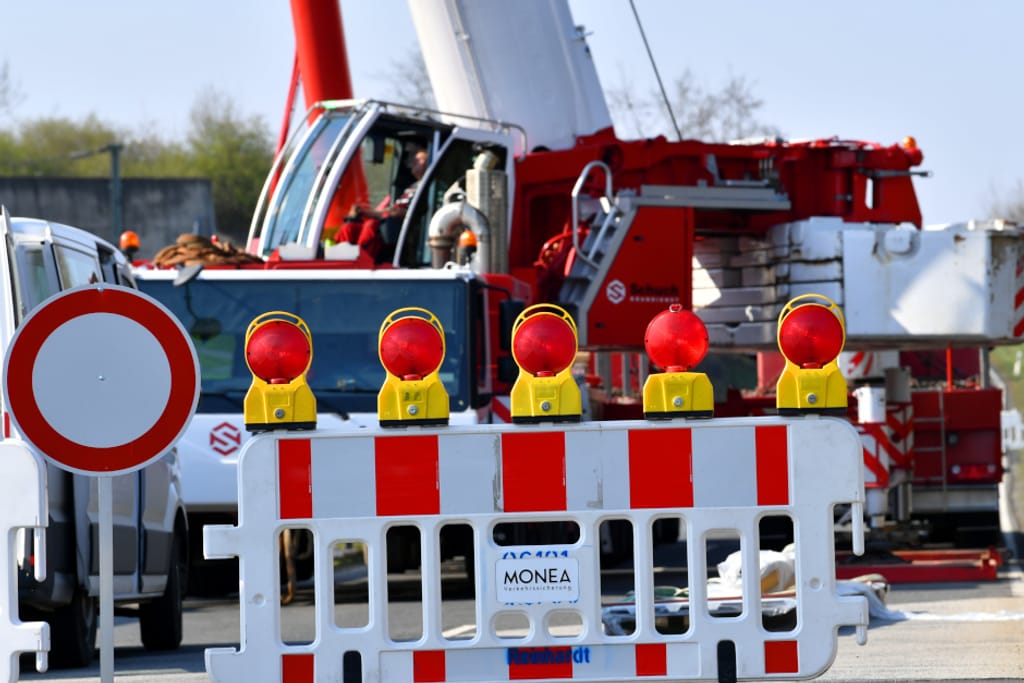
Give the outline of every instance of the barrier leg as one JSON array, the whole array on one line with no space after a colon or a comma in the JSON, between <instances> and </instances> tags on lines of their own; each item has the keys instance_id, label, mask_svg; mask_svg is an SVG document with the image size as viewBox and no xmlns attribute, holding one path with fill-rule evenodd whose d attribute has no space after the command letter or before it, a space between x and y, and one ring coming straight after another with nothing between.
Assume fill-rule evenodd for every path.
<instances>
[{"instance_id":1,"label":"barrier leg","mask_svg":"<svg viewBox=\"0 0 1024 683\"><path fill-rule=\"evenodd\" d=\"M44 622L21 622L18 617L18 569L14 554L18 528L32 528L36 530L33 536L36 544L45 543L45 535L39 531L47 524L47 511L45 466L35 454L19 442L9 440L0 444L0 533L0 638L0 681L17 681L19 672L18 656L23 652L37 652L36 665L39 671L46 671L49 646L49 625ZM36 566L36 579L45 578L45 554L39 553L35 559L44 566Z\"/></svg>"}]
</instances>

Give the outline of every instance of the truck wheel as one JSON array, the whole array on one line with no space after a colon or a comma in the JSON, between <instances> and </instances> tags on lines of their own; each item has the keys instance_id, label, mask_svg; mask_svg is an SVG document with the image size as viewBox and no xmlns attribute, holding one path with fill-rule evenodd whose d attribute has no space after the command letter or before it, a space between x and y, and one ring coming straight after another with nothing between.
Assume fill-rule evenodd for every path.
<instances>
[{"instance_id":1,"label":"truck wheel","mask_svg":"<svg viewBox=\"0 0 1024 683\"><path fill-rule=\"evenodd\" d=\"M197 597L220 597L239 592L238 560L233 558L196 562L189 567L189 577L188 594Z\"/></svg>"},{"instance_id":2,"label":"truck wheel","mask_svg":"<svg viewBox=\"0 0 1024 683\"><path fill-rule=\"evenodd\" d=\"M163 596L139 606L140 637L143 645L146 650L174 650L180 646L182 639L182 608L183 590L187 577L187 567L181 541L176 534L172 547L172 565L169 570L167 582Z\"/></svg>"},{"instance_id":3,"label":"truck wheel","mask_svg":"<svg viewBox=\"0 0 1024 683\"><path fill-rule=\"evenodd\" d=\"M51 646L49 657L49 664L55 668L77 668L89 665L95 655L95 642L97 630L97 604L95 599L89 596L85 588L78 585L69 604L57 610L49 616Z\"/></svg>"}]
</instances>

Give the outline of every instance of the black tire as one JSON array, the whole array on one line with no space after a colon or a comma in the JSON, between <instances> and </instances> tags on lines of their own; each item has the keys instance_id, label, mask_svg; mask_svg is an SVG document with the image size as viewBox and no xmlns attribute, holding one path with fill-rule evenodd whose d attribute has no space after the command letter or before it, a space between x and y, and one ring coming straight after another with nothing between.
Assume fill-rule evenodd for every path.
<instances>
[{"instance_id":1,"label":"black tire","mask_svg":"<svg viewBox=\"0 0 1024 683\"><path fill-rule=\"evenodd\" d=\"M233 558L198 562L190 566L189 575L188 594L198 597L222 597L239 591L238 559Z\"/></svg>"},{"instance_id":2,"label":"black tire","mask_svg":"<svg viewBox=\"0 0 1024 683\"><path fill-rule=\"evenodd\" d=\"M78 668L88 666L94 658L96 637L98 622L97 616L98 612L96 599L89 596L85 588L78 586L69 604L48 615L51 645L49 655L49 665L54 668Z\"/></svg>"},{"instance_id":3,"label":"black tire","mask_svg":"<svg viewBox=\"0 0 1024 683\"><path fill-rule=\"evenodd\" d=\"M184 587L187 580L187 563L181 539L176 535L172 547L172 565L169 570L167 582L164 593L161 597L140 605L139 614L140 637L144 648L148 650L174 650L180 646L183 634L182 605Z\"/></svg>"}]
</instances>

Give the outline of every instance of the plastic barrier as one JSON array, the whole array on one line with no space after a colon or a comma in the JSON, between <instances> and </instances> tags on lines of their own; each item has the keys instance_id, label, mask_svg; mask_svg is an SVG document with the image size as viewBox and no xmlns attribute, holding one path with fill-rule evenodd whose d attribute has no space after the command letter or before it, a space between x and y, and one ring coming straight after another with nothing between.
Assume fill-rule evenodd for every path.
<instances>
[{"instance_id":1,"label":"plastic barrier","mask_svg":"<svg viewBox=\"0 0 1024 683\"><path fill-rule=\"evenodd\" d=\"M37 652L37 670L46 671L49 646L49 625L44 622L21 622L18 618L18 578L13 553L18 529L31 528L36 529L36 548L45 548L43 531L48 522L45 467L42 459L23 442L14 439L0 440L0 569L0 585L5 587L0 593L0 681L17 681L19 672L18 656L23 652ZM41 581L45 578L45 555L37 553L34 566L36 578Z\"/></svg>"},{"instance_id":2,"label":"plastic barrier","mask_svg":"<svg viewBox=\"0 0 1024 683\"><path fill-rule=\"evenodd\" d=\"M582 423L577 425L497 425L335 433L269 433L250 439L239 460L239 526L205 526L204 547L206 558L240 557L241 647L206 650L207 673L219 681L437 681L691 679L703 680L808 678L827 670L835 655L838 627L853 624L864 642L869 608L863 596L840 597L835 589L834 506L850 503L861 519L864 491L860 441L849 423L828 417L719 419L700 421ZM791 517L794 535L796 627L781 633L763 628L759 571L742 572L742 612L723 619L708 608L706 541L725 529L740 540L742 567L759 567L758 522L767 515ZM301 647L281 643L280 579L276 540L283 528L308 527L315 536L315 640ZM474 535L477 633L466 641L444 636L441 623L439 535L442 524L470 524ZM663 634L655 627L652 521L670 514L683 518L689 576L690 623L684 634ZM395 641L389 636L385 547L389 528L412 525L421 532L423 634L415 641ZM612 518L633 522L636 624L631 636L606 634L602 622L599 525ZM367 547L369 619L365 628L340 628L334 622L333 542L362 539ZM546 521L574 521L580 528L579 541L561 546L501 546L493 540L496 523ZM496 631L499 615L519 613L530 623L525 636L510 638ZM581 626L572 638L553 634L549 621L554 613L572 612ZM854 530L855 543L862 543L862 527Z\"/></svg>"}]
</instances>

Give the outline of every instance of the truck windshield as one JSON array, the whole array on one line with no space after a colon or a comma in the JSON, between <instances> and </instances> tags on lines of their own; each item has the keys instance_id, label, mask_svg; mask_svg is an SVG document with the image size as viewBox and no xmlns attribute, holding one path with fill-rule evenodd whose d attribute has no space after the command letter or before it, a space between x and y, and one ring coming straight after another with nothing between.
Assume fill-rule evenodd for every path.
<instances>
[{"instance_id":1,"label":"truck windshield","mask_svg":"<svg viewBox=\"0 0 1024 683\"><path fill-rule=\"evenodd\" d=\"M453 412L466 410L470 404L470 389L473 364L470 359L468 282L461 280L374 280L304 279L286 280L198 279L178 288L168 281L139 279L140 289L160 301L177 316L192 338L201 366L202 386L198 412L242 412L242 400L253 379L243 358L246 329L255 318L271 311L285 311L304 319L313 337L313 357L307 380L317 399L319 412L376 412L376 398L385 376L378 355L378 334L382 321L397 308L413 306L428 309L438 317L445 330L446 356L439 375L450 397L450 407Z\"/></svg>"}]
</instances>

